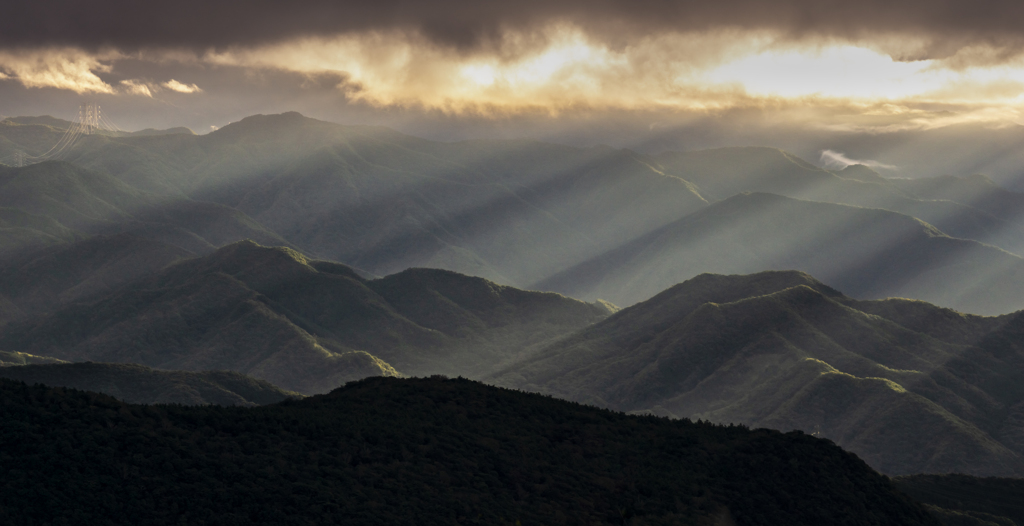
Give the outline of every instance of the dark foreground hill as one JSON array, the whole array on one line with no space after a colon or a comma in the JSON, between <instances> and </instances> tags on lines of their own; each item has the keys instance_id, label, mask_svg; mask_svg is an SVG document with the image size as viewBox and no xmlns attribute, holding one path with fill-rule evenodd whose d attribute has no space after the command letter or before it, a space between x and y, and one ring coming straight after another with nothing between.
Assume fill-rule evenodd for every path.
<instances>
[{"instance_id":1,"label":"dark foreground hill","mask_svg":"<svg viewBox=\"0 0 1024 526\"><path fill-rule=\"evenodd\" d=\"M1017 526L1024 525L1024 479L992 478L981 478L958 474L948 475L915 475L894 478L893 482L900 490L921 502L942 509L932 510L945 524L969 526L988 526L994 524L1000 526Z\"/></svg>"},{"instance_id":2,"label":"dark foreground hill","mask_svg":"<svg viewBox=\"0 0 1024 526\"><path fill-rule=\"evenodd\" d=\"M585 303L556 294L524 291L443 270L413 269L377 280L366 280L342 264L310 260L289 249L263 247L248 241L230 245L204 257L181 261L143 280L86 303L74 303L51 313L6 326L0 334L0 348L66 360L133 363L164 369L192 370L230 370L266 380L285 389L309 394L326 392L348 381L375 375L424 374L481 375L517 358L531 348L602 319L614 310L606 305Z\"/></svg>"},{"instance_id":3,"label":"dark foreground hill","mask_svg":"<svg viewBox=\"0 0 1024 526\"><path fill-rule=\"evenodd\" d=\"M938 525L923 507L894 490L890 481L832 443L805 435L624 415L529 394L504 390L464 380L374 378L351 384L326 395L257 408L154 406L128 405L102 395L0 381L0 457L6 473L0 484L0 521L9 524L478 524L593 524Z\"/></svg>"},{"instance_id":4,"label":"dark foreground hill","mask_svg":"<svg viewBox=\"0 0 1024 526\"><path fill-rule=\"evenodd\" d=\"M746 276L701 275L551 345L493 378L496 383L625 411L649 411L658 414L786 430L799 429L829 438L888 474L961 472L982 475L1021 476L1024 472L1024 312L998 317L970 316L922 302L894 299L879 301L855 301L800 272L767 272Z\"/></svg>"},{"instance_id":5,"label":"dark foreground hill","mask_svg":"<svg viewBox=\"0 0 1024 526\"><path fill-rule=\"evenodd\" d=\"M155 370L141 365L97 363L30 364L18 366L0 367L0 377L33 384L37 383L53 387L64 387L107 394L126 402L139 404L232 405L252 406L279 402L299 394L281 390L268 382L227 371L209 371L195 372Z\"/></svg>"}]
</instances>

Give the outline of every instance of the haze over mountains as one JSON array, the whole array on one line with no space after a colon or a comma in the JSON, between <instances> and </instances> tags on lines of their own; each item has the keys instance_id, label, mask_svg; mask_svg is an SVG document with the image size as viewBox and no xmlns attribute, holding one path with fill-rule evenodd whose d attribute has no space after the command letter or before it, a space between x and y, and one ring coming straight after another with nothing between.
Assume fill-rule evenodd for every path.
<instances>
[{"instance_id":1,"label":"haze over mountains","mask_svg":"<svg viewBox=\"0 0 1024 526\"><path fill-rule=\"evenodd\" d=\"M381 128L336 125L289 114L250 117L204 136L183 133L140 137L91 136L65 158L77 167L45 163L9 172L3 179L20 190L6 201L26 213L57 220L62 226L84 233L128 232L199 254L247 237L267 246L291 246L312 257L338 261L380 276L412 267L444 268L514 286L552 290L627 306L702 272L745 272L793 268L810 273L856 297L908 296L975 313L996 314L1024 308L1024 295L1016 291L1024 248L1024 225L1015 211L1022 195L998 188L985 178L937 179L933 182L888 180L862 166L831 173L778 150L760 148L728 149L649 156L603 147L583 149L529 141L431 142ZM36 153L60 136L60 127L7 119L0 129L7 141ZM890 212L854 212L849 209L758 198L752 204L728 201L742 192L770 193L797 199L857 206ZM29 248L54 244L59 237L52 227L29 241ZM779 250L767 251L733 246L750 237ZM796 221L803 230L793 233L772 221ZM878 268L888 257L899 260L896 269ZM729 223L733 206L748 215ZM841 226L829 217L856 214ZM685 262L674 261L680 249L693 255ZM68 188L66 195L51 195L55 187ZM692 254L693 242L709 255ZM951 242L941 234L966 241Z\"/></svg>"},{"instance_id":2,"label":"haze over mountains","mask_svg":"<svg viewBox=\"0 0 1024 526\"><path fill-rule=\"evenodd\" d=\"M62 160L0 169L0 346L13 363L55 361L139 364L21 370L29 381L34 371L86 371L78 386L115 394L153 379L161 388L128 400L262 404L222 383L212 387L206 370L234 371L238 386L268 381L277 390L317 395L366 376L461 375L619 410L803 431L834 440L886 474L956 471L984 475L1024 475L1024 353L1019 312L1024 308L1024 195L1000 188L983 176L888 179L861 165L830 172L774 148L736 148L649 156L605 147L575 148L527 140L438 143L375 127L342 126L288 114L250 117L204 136L181 132L89 136ZM59 120L9 119L0 123L0 147L42 152L62 132Z\"/></svg>"}]
</instances>

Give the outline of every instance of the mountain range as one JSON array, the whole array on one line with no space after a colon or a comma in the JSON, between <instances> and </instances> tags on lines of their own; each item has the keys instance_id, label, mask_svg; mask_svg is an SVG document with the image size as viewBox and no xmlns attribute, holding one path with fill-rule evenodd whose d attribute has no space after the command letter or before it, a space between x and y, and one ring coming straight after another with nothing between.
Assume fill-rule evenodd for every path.
<instances>
[{"instance_id":1,"label":"mountain range","mask_svg":"<svg viewBox=\"0 0 1024 526\"><path fill-rule=\"evenodd\" d=\"M578 298L603 298L619 305L632 305L680 282L679 276L691 277L705 272L746 274L769 269L793 269L805 271L859 298L909 297L972 313L997 314L1019 310L1024 293L1024 259L998 248L973 241L949 237L931 225L913 217L884 210L802 200L764 193L737 194L535 285L541 290L554 290Z\"/></svg>"},{"instance_id":2,"label":"mountain range","mask_svg":"<svg viewBox=\"0 0 1024 526\"><path fill-rule=\"evenodd\" d=\"M650 155L606 147L576 148L525 140L446 143L424 140L379 127L336 125L290 113L252 116L203 136L186 133L140 136L89 135L64 157L70 164L46 163L5 171L11 197L0 204L59 224L30 237L23 228L9 232L28 250L73 241L66 236L129 233L201 255L232 242L248 238L267 246L288 246L312 258L337 261L373 275L387 275L412 267L442 268L512 286L546 290L628 306L700 273L795 269L809 272L828 284L863 300L902 295L977 314L1003 314L1024 308L1024 296L1016 289L1024 251L1024 224L1018 211L1024 195L1000 188L983 176L891 179L858 164L839 171L823 170L779 149L734 148ZM0 124L0 136L32 153L40 153L63 132L59 120L7 120ZM903 240L888 233L890 227L922 240L903 250ZM749 237L766 247L787 247L789 254L746 248ZM853 216L857 222L839 226L830 216ZM676 262L678 249L687 252L689 261ZM810 207L794 200L834 205ZM895 269L879 269L886 261L897 263ZM790 199L742 196L768 194Z\"/></svg>"},{"instance_id":3,"label":"mountain range","mask_svg":"<svg viewBox=\"0 0 1024 526\"><path fill-rule=\"evenodd\" d=\"M183 260L115 291L8 324L0 333L0 348L71 361L134 363L163 369L198 370L232 370L269 381L282 388L309 394L323 392L355 379L378 375L418 375L438 373L478 376L529 351L531 347L598 321L614 311L614 306L598 303L588 304L552 293L528 292L443 270L413 269L383 278L366 280L351 268L337 263L311 260L288 248L267 248L245 240L222 248L207 256Z\"/></svg>"},{"instance_id":4,"label":"mountain range","mask_svg":"<svg viewBox=\"0 0 1024 526\"><path fill-rule=\"evenodd\" d=\"M986 475L1022 476L1024 467L1024 312L996 317L971 316L918 301L897 299L866 301L852 299L803 273L789 271L737 276L702 274L537 351L534 355L489 377L487 381L614 409L779 429L797 429L833 440L886 474L959 472Z\"/></svg>"},{"instance_id":5,"label":"mountain range","mask_svg":"<svg viewBox=\"0 0 1024 526\"><path fill-rule=\"evenodd\" d=\"M607 147L577 148L527 140L436 143L378 127L336 125L288 113L252 116L202 136L183 131L87 135L60 159L0 170L0 376L105 392L133 403L261 404L295 394L318 395L367 376L462 376L620 411L803 432L832 440L888 475L947 472L1024 477L1024 197L978 175L906 179L885 177L862 165L828 171L775 148L735 148L651 155ZM70 124L49 117L0 121L0 155L15 147L40 156ZM258 383L267 397L244 394Z\"/></svg>"}]
</instances>

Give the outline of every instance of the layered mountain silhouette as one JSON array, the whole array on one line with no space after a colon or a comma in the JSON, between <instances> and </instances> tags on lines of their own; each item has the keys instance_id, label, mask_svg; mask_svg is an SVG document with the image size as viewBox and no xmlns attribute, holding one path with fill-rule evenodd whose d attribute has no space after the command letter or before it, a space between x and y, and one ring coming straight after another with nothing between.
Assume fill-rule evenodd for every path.
<instances>
[{"instance_id":1,"label":"layered mountain silhouette","mask_svg":"<svg viewBox=\"0 0 1024 526\"><path fill-rule=\"evenodd\" d=\"M312 258L338 261L378 276L414 267L443 268L513 286L551 290L628 305L702 272L749 272L787 268L803 269L856 297L907 296L975 313L1004 313L1024 308L1024 297L993 283L1016 283L1016 260L965 244L935 241L909 259L894 261L898 277L866 278L884 257L905 257L892 251L893 236L866 227L846 243L860 255L836 254L831 264L795 265L826 236L850 236L844 231L811 229L832 211L791 205L791 218L803 227L793 232L759 201L737 218L765 245L794 248L792 257L741 252L730 267L717 268L721 261L705 257L706 265L676 265L672 251L660 251L665 260L643 253L634 264L617 264L623 254L672 229L677 239L659 239L671 245L701 246L700 252L716 253L716 236L705 250L702 239L710 234L693 225L738 204L729 200L748 192L889 211L919 219L943 234L1024 254L1024 227L1016 211L1024 195L997 188L983 177L924 180L888 179L862 165L829 172L775 148L736 148L648 155L605 147L575 148L526 140L443 143L419 139L380 127L342 126L289 113L249 117L203 136L185 133L139 136L96 135L87 137L65 156L72 164L47 163L10 171L11 198L1 204L72 230L63 236L128 233L200 254L245 238L270 246L290 246ZM3 138L35 154L64 130L54 119L21 119L0 127ZM7 232L13 253L59 244L60 235L14 226ZM647 276L648 265L665 274L656 279ZM55 195L53 188L76 189L67 195ZM810 235L800 247L798 234Z\"/></svg>"},{"instance_id":2,"label":"layered mountain silhouette","mask_svg":"<svg viewBox=\"0 0 1024 526\"><path fill-rule=\"evenodd\" d=\"M0 380L0 418L4 423L4 480L0 482L0 520L11 523L80 521L84 523L118 522L123 516L142 523L190 522L268 524L342 523L347 524L427 524L461 522L484 524L633 523L641 524L938 525L935 518L856 457L830 443L804 435L624 415L525 393L500 389L465 380L375 378L348 385L323 396L253 408L146 406L125 404L107 396Z\"/></svg>"},{"instance_id":3,"label":"layered mountain silhouette","mask_svg":"<svg viewBox=\"0 0 1024 526\"><path fill-rule=\"evenodd\" d=\"M1000 188L983 175L910 179L886 177L862 165L827 171L776 148L735 148L650 155L607 147L577 148L527 140L436 143L378 127L337 125L290 113L252 116L201 137L183 129L85 136L58 161L0 169L0 363L25 380L106 392L133 402L258 405L293 392L316 395L367 376L461 375L623 411L804 432L833 440L887 474L958 472L1007 476L1024 476L1024 223L1024 195ZM0 156L18 150L40 156L69 125L54 118L19 118L0 121ZM945 506L943 521L967 524L989 512ZM694 517L721 514L726 501L705 499ZM517 499L533 486L515 478ZM412 458L396 449L391 460Z\"/></svg>"},{"instance_id":4,"label":"layered mountain silhouette","mask_svg":"<svg viewBox=\"0 0 1024 526\"><path fill-rule=\"evenodd\" d=\"M1009 210L1024 200L1024 194L1014 193L976 179L971 183L961 183L971 189L940 182L949 180L968 181L964 178L938 177L933 179L891 180L862 165L853 165L834 173L817 167L782 150L746 147L742 148L725 148L692 152L669 152L655 157L663 169L695 183L708 199L721 200L739 193L750 192L772 193L802 199L884 209L919 218L951 236L995 245L1019 255L1024 255L1024 224Z\"/></svg>"},{"instance_id":5,"label":"layered mountain silhouette","mask_svg":"<svg viewBox=\"0 0 1024 526\"><path fill-rule=\"evenodd\" d=\"M574 297L607 299L618 305L629 305L648 298L682 280L707 272L745 274L767 269L799 269L858 298L910 297L978 314L999 314L1019 309L1024 295L1024 259L990 245L948 237L930 225L912 217L883 210L793 199L773 194L753 193L730 197L594 259L534 285L537 289L558 291Z\"/></svg>"},{"instance_id":6,"label":"layered mountain silhouette","mask_svg":"<svg viewBox=\"0 0 1024 526\"><path fill-rule=\"evenodd\" d=\"M235 372L219 371L186 372L182 371L164 371L133 364L87 363L26 364L18 366L0 367L0 377L32 384L41 384L52 387L64 387L107 394L128 403L141 404L162 404L244 406L265 405L300 396L296 393L281 390L268 382L248 377ZM35 357L21 357L27 362L42 361Z\"/></svg>"},{"instance_id":7,"label":"layered mountain silhouette","mask_svg":"<svg viewBox=\"0 0 1024 526\"><path fill-rule=\"evenodd\" d=\"M217 369L231 370L269 381L285 389L308 393L324 392L351 380L375 375L426 374L480 375L527 352L529 348L602 319L615 309L605 304L588 304L551 293L527 292L446 271L414 269L376 280L365 280L349 267L335 263L309 260L288 248L266 248L249 241L232 244L204 257L186 260L89 302L71 303L53 312L9 324L0 337L0 348L66 360L136 363L154 367L195 371Z\"/></svg>"},{"instance_id":8,"label":"layered mountain silhouette","mask_svg":"<svg viewBox=\"0 0 1024 526\"><path fill-rule=\"evenodd\" d=\"M784 429L799 429L832 439L883 472L893 474L956 472L1021 476L1024 472L1024 373L1024 313L992 317L966 315L920 302L904 300L855 301L800 272L769 272L746 276L700 275L560 341L491 378L500 384L626 411L648 411L656 414Z\"/></svg>"}]
</instances>

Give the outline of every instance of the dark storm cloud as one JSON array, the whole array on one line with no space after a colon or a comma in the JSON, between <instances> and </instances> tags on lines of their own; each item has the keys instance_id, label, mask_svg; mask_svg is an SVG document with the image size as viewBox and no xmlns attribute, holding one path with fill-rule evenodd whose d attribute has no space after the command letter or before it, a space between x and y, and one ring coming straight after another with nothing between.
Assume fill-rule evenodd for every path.
<instances>
[{"instance_id":1,"label":"dark storm cloud","mask_svg":"<svg viewBox=\"0 0 1024 526\"><path fill-rule=\"evenodd\" d=\"M189 0L167 1L120 0L40 0L29 2L7 2L0 23L0 47L27 47L66 45L94 48L110 45L124 50L160 47L204 48L268 43L301 36L323 35L366 30L396 30L418 32L440 44L460 48L471 48L487 43L504 29L530 29L549 22L568 21L613 44L650 32L706 30L725 27L774 30L795 38L833 37L857 39L887 33L911 34L931 40L931 44L916 52L932 56L949 54L965 44L980 43L1007 49L1024 40L1024 3L1016 0L859 0L708 1L704 0L502 0L498 1L440 0L435 1L381 0L370 1L296 0L289 2L262 0Z\"/></svg>"}]
</instances>

